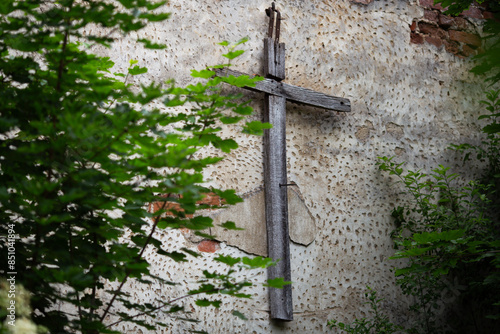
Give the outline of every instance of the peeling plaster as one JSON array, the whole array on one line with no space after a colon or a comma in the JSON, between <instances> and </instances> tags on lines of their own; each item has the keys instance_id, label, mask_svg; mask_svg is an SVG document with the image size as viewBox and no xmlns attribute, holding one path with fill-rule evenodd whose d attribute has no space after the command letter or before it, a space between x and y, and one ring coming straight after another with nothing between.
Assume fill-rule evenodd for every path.
<instances>
[{"instance_id":1,"label":"peeling plaster","mask_svg":"<svg viewBox=\"0 0 500 334\"><path fill-rule=\"evenodd\" d=\"M214 219L215 228L210 229L215 238L250 254L263 256L267 256L267 240L265 216L265 202L264 189L261 187L256 190L242 196L244 202L237 204L226 209L220 210L213 214L208 215ZM308 209L298 189L292 189L298 187L289 187L288 192L289 227L290 240L305 247L314 241L316 234L316 229L314 218ZM229 220L237 223L237 227L245 229L241 231L228 230L216 225L219 225Z\"/></svg>"}]
</instances>

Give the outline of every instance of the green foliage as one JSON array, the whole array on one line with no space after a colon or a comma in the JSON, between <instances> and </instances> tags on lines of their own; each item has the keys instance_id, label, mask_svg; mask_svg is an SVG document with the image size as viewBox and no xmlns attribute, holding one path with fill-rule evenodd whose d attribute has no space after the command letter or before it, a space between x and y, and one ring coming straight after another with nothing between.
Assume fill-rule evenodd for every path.
<instances>
[{"instance_id":1,"label":"green foliage","mask_svg":"<svg viewBox=\"0 0 500 334\"><path fill-rule=\"evenodd\" d=\"M235 43L231 43L227 41L224 41L218 44L229 48L228 53L222 55L230 61L243 54L243 50L236 50L236 47L248 41L248 37L246 37L239 40L239 41Z\"/></svg>"},{"instance_id":2,"label":"green foliage","mask_svg":"<svg viewBox=\"0 0 500 334\"><path fill-rule=\"evenodd\" d=\"M111 59L92 54L95 45L109 46L117 36L140 30L150 22L162 22L170 16L162 11L165 1L131 0L64 0L56 1L34 0L27 1L11 0L0 2L0 207L0 234L4 236L15 230L15 263L10 271L17 271L16 281L33 293L31 318L37 325L44 326L54 333L111 333L117 324L127 321L149 330L168 325L158 320L158 315L169 316L184 309L176 302L187 296L165 296L148 304L137 303L123 288L131 279L147 288L153 281L167 286L175 284L153 274L144 255L153 253L177 263L197 254L189 249L167 250L161 238L164 230L187 227L206 237L212 237L202 232L212 226L212 219L196 214L207 206L198 204L207 193L214 192L229 205L242 201L232 190L215 189L204 186L203 170L223 159L224 154L238 148L236 140L221 136L226 123L234 127L243 122L253 111L239 96L221 95L221 84L234 82L230 79L215 77L210 69L192 72L197 82L181 88L173 82L132 87L128 82L130 78L148 72L132 59L127 73L114 73ZM199 288L190 292L189 296L223 294L240 297L250 297L242 291L251 284L247 279L237 280L231 275L239 270L260 269L272 264L268 259L250 260L237 259L236 263L228 263L227 273L205 272ZM241 128L243 133L259 134L270 125L248 120ZM0 267L8 268L8 247L3 242L0 246ZM219 306L217 300L199 299L198 306ZM164 46L138 39L147 48L160 48ZM252 85L257 79L246 77L237 84ZM242 52L231 46L229 55L231 60ZM217 153L208 156L204 148L213 147ZM229 229L238 229L233 222L222 225ZM155 203L153 213L148 209L151 203ZM117 320L105 322L110 315ZM242 266L237 270L233 267L240 262ZM93 26L83 34L83 28Z\"/></svg>"},{"instance_id":3,"label":"green foliage","mask_svg":"<svg viewBox=\"0 0 500 334\"><path fill-rule=\"evenodd\" d=\"M286 281L281 277L277 278L267 280L267 284L264 284L264 286L275 288L280 288L280 289L287 285L291 284L293 282L287 281Z\"/></svg>"},{"instance_id":4,"label":"green foliage","mask_svg":"<svg viewBox=\"0 0 500 334\"><path fill-rule=\"evenodd\" d=\"M351 324L347 324L333 320L329 320L328 325L331 329L338 328L346 333L355 334L389 334L398 332L404 329L403 327L393 324L390 320L387 315L382 314L380 310L380 303L385 299L377 298L377 293L369 287L367 286L368 291L364 293L368 301L364 303L370 305L370 310L371 318L365 318L357 319Z\"/></svg>"},{"instance_id":5,"label":"green foliage","mask_svg":"<svg viewBox=\"0 0 500 334\"><path fill-rule=\"evenodd\" d=\"M407 259L406 266L396 269L395 276L404 293L415 297L417 302L411 307L421 318L416 327L420 332L435 333L442 331L442 318L439 313L443 304L442 293L451 289L456 292L460 289L464 298L480 291L490 291L484 299L482 307L490 306L500 298L500 292L496 286L492 286L489 281L497 276L497 269L500 258L498 251L498 232L492 219L488 216L489 202L485 194L489 187L473 181L461 187L451 185L458 175L449 173L449 169L441 166L428 175L420 171L402 172L400 165L395 163L389 158L384 157L378 167L400 178L405 188L405 192L414 198L408 205L394 208L393 215L399 227L392 233L397 251L393 259ZM478 267L483 270L474 272ZM497 314L498 310L490 309Z\"/></svg>"},{"instance_id":6,"label":"green foliage","mask_svg":"<svg viewBox=\"0 0 500 334\"><path fill-rule=\"evenodd\" d=\"M245 288L252 286L252 283L246 280L240 281L235 278L233 274L244 270L263 269L275 264L271 259L260 257L251 258L245 257L241 258L237 258L227 255L220 255L213 260L227 265L229 270L225 273L213 272L206 270L203 271L205 278L199 281L201 284L199 288L195 290L191 290L188 294L193 295L202 293L207 295L220 294L228 295L243 298L251 298L251 294L246 294L241 291ZM272 285L263 285L279 288L283 288L283 286L290 283L282 280L277 282ZM203 301L204 305L199 306L209 306L206 301Z\"/></svg>"},{"instance_id":7,"label":"green foliage","mask_svg":"<svg viewBox=\"0 0 500 334\"><path fill-rule=\"evenodd\" d=\"M474 3L483 4L487 4L491 6L498 6L500 1L496 0L434 0L434 4L439 4L446 9L446 13L452 15L458 15L465 11L470 9L471 5Z\"/></svg>"},{"instance_id":8,"label":"green foliage","mask_svg":"<svg viewBox=\"0 0 500 334\"><path fill-rule=\"evenodd\" d=\"M460 145L453 147L468 153L466 160L470 159L470 151L475 152L478 159L485 159L487 168L482 179L459 185L459 175L450 172L450 167L439 166L429 174L419 171L404 171L401 163L395 163L392 158L382 157L378 168L397 177L404 186L404 191L412 199L408 204L394 208L393 213L397 228L392 234L397 251L393 259L407 259L406 266L396 269L395 274L404 293L415 297L417 302L411 307L422 319L416 327L418 332L437 333L445 330L447 325L458 331L466 332L472 328L478 332L491 330L490 326L499 326L498 323L488 321L478 315L480 309L490 319L500 319L500 291L498 283L500 279L500 262L499 203L498 198L499 188L499 133L492 125L497 124L500 103L498 91L488 92L485 103L491 114L481 117L491 121L483 129L487 136L482 146ZM439 312L443 307L458 308L458 317L446 323ZM452 291L459 296L458 300L445 301L442 293L447 291ZM462 303L460 307L456 306L458 302Z\"/></svg>"},{"instance_id":9,"label":"green foliage","mask_svg":"<svg viewBox=\"0 0 500 334\"><path fill-rule=\"evenodd\" d=\"M482 141L481 146L477 146L468 144L455 145L451 145L452 148L467 153L464 158L464 161L469 161L472 152L476 153L476 160L488 162L488 173L497 178L500 173L500 157L498 147L500 144L500 125L499 121L500 117L500 90L491 90L486 93L486 100L481 101L490 114L482 115L478 119L485 119L490 123L482 128L482 132L487 136L485 140Z\"/></svg>"},{"instance_id":10,"label":"green foliage","mask_svg":"<svg viewBox=\"0 0 500 334\"><path fill-rule=\"evenodd\" d=\"M487 121L489 123L483 127L482 131L487 137L478 145L465 144L457 145L450 145L454 149L464 153L464 162L475 159L487 165L486 170L480 180L481 184L488 185L489 189L486 195L491 202L491 207L496 208L500 207L500 122L500 90L492 90L486 93L486 99L481 102L489 113L481 116L479 118ZM489 212L490 216L494 217L496 222L500 222L500 211L494 210Z\"/></svg>"},{"instance_id":11,"label":"green foliage","mask_svg":"<svg viewBox=\"0 0 500 334\"><path fill-rule=\"evenodd\" d=\"M500 81L500 23L499 19L500 15L500 4L497 4L497 8L496 19L487 20L483 29L484 35L483 39L485 43L485 51L474 58L478 61L478 65L473 68L472 72L479 75L487 75L487 80L493 85Z\"/></svg>"},{"instance_id":12,"label":"green foliage","mask_svg":"<svg viewBox=\"0 0 500 334\"><path fill-rule=\"evenodd\" d=\"M235 316L243 320L248 320L245 316L245 315L240 312L236 310L235 310L231 313Z\"/></svg>"}]
</instances>

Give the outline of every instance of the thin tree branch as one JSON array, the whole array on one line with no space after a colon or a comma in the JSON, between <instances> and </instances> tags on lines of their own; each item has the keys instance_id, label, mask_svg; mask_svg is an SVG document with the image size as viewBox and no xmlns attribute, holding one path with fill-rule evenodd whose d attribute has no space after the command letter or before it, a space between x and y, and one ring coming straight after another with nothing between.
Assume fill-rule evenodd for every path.
<instances>
[{"instance_id":1,"label":"thin tree branch","mask_svg":"<svg viewBox=\"0 0 500 334\"><path fill-rule=\"evenodd\" d=\"M197 295L202 293L203 292L198 292L196 293L190 294L179 297L166 302L163 302L160 306L150 309L150 310L139 313L124 319L121 319L113 323L106 326L106 328L108 328L118 324L122 322L131 320L132 319L140 316L149 314L158 310L173 303L185 298Z\"/></svg>"},{"instance_id":2,"label":"thin tree branch","mask_svg":"<svg viewBox=\"0 0 500 334\"><path fill-rule=\"evenodd\" d=\"M100 318L101 322L109 312L120 291L121 291L130 274L130 270L127 270L125 276L123 280L119 286L114 292L114 294L108 305L103 313ZM149 234L147 239L140 252L135 259L136 261L140 260L153 235L160 220L161 215L157 216L153 219L153 226ZM164 201L160 210L162 210L166 207L167 201ZM170 197L170 193L169 195L166 197Z\"/></svg>"}]
</instances>

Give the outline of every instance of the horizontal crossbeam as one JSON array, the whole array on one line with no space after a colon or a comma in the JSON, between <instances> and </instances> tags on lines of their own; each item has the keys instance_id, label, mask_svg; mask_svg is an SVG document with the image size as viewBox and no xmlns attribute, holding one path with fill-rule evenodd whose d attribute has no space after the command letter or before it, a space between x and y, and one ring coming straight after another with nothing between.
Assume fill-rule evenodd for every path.
<instances>
[{"instance_id":1,"label":"horizontal crossbeam","mask_svg":"<svg viewBox=\"0 0 500 334\"><path fill-rule=\"evenodd\" d=\"M297 103L325 109L343 112L351 112L351 105L349 100L344 98L336 97L304 88L280 82L270 79L265 79L262 81L256 82L256 87L245 87L245 88L253 91L262 92L286 98L289 101ZM236 77L249 74L224 68L222 69L214 69L217 76L230 76L232 75Z\"/></svg>"}]
</instances>

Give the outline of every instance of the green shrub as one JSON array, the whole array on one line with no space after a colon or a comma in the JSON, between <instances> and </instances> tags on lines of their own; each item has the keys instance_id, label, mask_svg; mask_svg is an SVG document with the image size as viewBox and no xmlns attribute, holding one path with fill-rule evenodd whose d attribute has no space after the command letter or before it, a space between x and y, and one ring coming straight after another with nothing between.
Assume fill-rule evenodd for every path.
<instances>
[{"instance_id":1,"label":"green shrub","mask_svg":"<svg viewBox=\"0 0 500 334\"><path fill-rule=\"evenodd\" d=\"M144 255L148 252L179 262L185 262L187 256L200 256L189 249L168 250L158 236L160 230L186 227L207 238L212 237L203 231L212 226L212 220L196 213L210 206L198 204L207 193L216 193L229 206L242 200L231 190L209 188L204 185L204 169L220 161L225 154L238 147L234 139L221 136L224 126L240 127L244 134L261 134L268 124L245 120L253 110L237 96L221 95L221 84L226 83L250 86L259 78L240 77L219 78L209 69L192 72L198 83L179 88L174 82L133 87L128 83L131 76L140 75L148 71L132 60L127 73L114 73L112 60L92 53L96 45L109 46L115 39L139 30L151 22L165 21L170 15L161 11L166 1L132 0L22 0L1 0L0 5L0 208L0 235L9 237L9 243L0 243L0 267L15 274L16 282L33 293L31 318L37 325L44 326L52 333L112 333L115 325L125 321L150 330L167 325L164 320L183 309L178 301L188 296L223 294L239 297L250 297L241 290L252 285L247 279L237 280L233 274L243 268L264 268L272 263L266 258L243 259L220 256L214 259L226 265L221 272L204 271L198 287L185 296L162 296L143 305L123 288L130 279L147 287L154 282L167 286L179 284L154 276ZM204 298L197 301L198 306L219 306L220 302ZM223 44L231 49L225 56L231 60L240 53L234 49L237 45ZM159 49L165 47L144 39L138 39L147 48ZM147 210L150 203L161 203L154 213ZM208 155L204 149L209 146L216 148ZM285 282L269 282L275 287ZM83 35L81 30L93 26ZM234 228L233 222L224 227Z\"/></svg>"},{"instance_id":2,"label":"green shrub","mask_svg":"<svg viewBox=\"0 0 500 334\"><path fill-rule=\"evenodd\" d=\"M443 332L450 328L457 332L491 332L491 328L499 329L500 307L500 245L499 214L500 208L498 200L499 180L499 144L498 120L500 108L499 91L490 91L485 102L490 114L481 117L491 121L483 129L487 136L482 146L462 145L453 147L459 150L477 152L476 158L484 160L486 167L480 180L467 182L461 186L459 175L451 172L449 167L440 166L428 174L421 171L404 171L403 163L395 163L392 158L382 157L378 168L398 178L410 200L408 204L395 208L392 214L398 227L392 234L397 251L393 259L407 259L406 266L395 270L397 281L404 293L415 297L416 302L411 308L418 316L419 322L416 326L418 332L433 333ZM443 298L446 291L451 291L459 297L449 300ZM443 310L448 310L449 319L444 319Z\"/></svg>"},{"instance_id":3,"label":"green shrub","mask_svg":"<svg viewBox=\"0 0 500 334\"><path fill-rule=\"evenodd\" d=\"M394 324L390 321L387 315L382 314L379 308L379 305L384 299L377 298L377 293L369 287L367 285L367 291L364 296L369 300L365 304L370 304L370 310L371 318L366 318L356 319L352 324L347 324L334 320L330 320L327 325L332 329L337 328L347 333L354 334L380 334L382 333L387 334L396 333L402 330L402 327Z\"/></svg>"}]
</instances>

